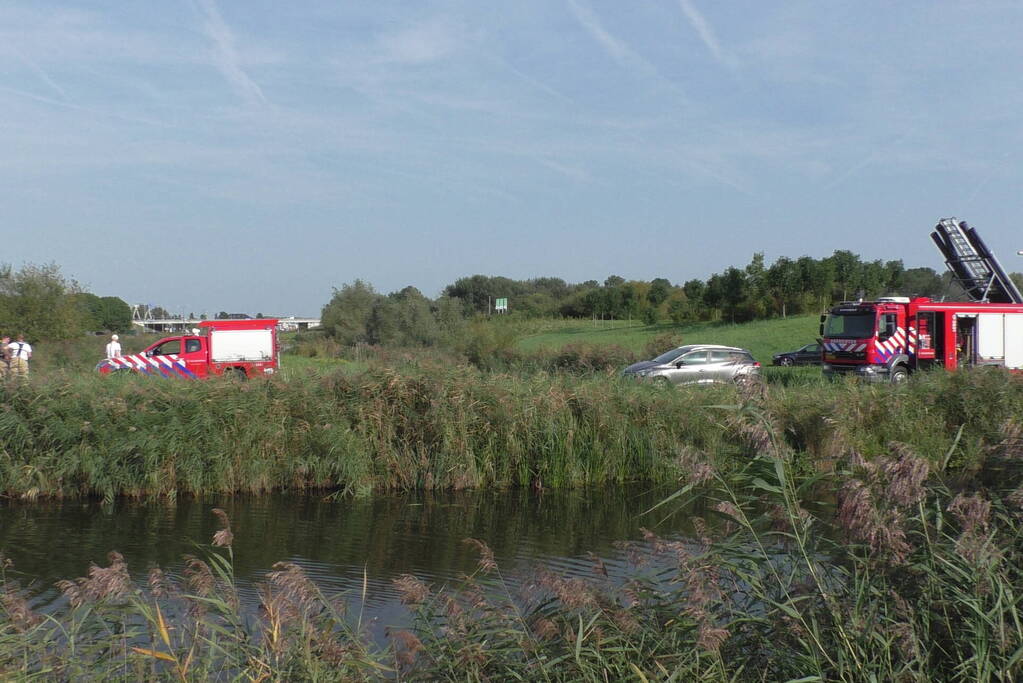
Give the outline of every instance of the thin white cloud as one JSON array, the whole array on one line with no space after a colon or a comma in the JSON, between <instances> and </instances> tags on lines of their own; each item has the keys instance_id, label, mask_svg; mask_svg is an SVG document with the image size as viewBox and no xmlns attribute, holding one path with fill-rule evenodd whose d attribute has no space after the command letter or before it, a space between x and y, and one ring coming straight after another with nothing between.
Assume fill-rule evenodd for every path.
<instances>
[{"instance_id":1,"label":"thin white cloud","mask_svg":"<svg viewBox=\"0 0 1023 683\"><path fill-rule=\"evenodd\" d=\"M640 60L628 46L609 33L590 9L582 5L575 0L569 0L568 4L575 18L606 51L611 56L617 61L625 65L631 65Z\"/></svg>"},{"instance_id":2,"label":"thin white cloud","mask_svg":"<svg viewBox=\"0 0 1023 683\"><path fill-rule=\"evenodd\" d=\"M540 164L578 183L589 183L593 181L590 173L586 169L571 165L549 158L538 157L537 160Z\"/></svg>"},{"instance_id":3,"label":"thin white cloud","mask_svg":"<svg viewBox=\"0 0 1023 683\"><path fill-rule=\"evenodd\" d=\"M690 0L678 0L681 10L698 36L718 63L729 68L734 68L735 64L733 59L725 53L720 44L712 27L706 19L696 8Z\"/></svg>"},{"instance_id":4,"label":"thin white cloud","mask_svg":"<svg viewBox=\"0 0 1023 683\"><path fill-rule=\"evenodd\" d=\"M23 51L12 45L11 48L16 56L48 86L58 93L65 100L69 99L67 92L51 78L49 74L36 62L27 56Z\"/></svg>"},{"instance_id":5,"label":"thin white cloud","mask_svg":"<svg viewBox=\"0 0 1023 683\"><path fill-rule=\"evenodd\" d=\"M252 103L265 103L266 99L260 86L242 69L234 34L221 15L214 0L198 0L204 15L203 30L213 42L212 60L214 65L243 98Z\"/></svg>"},{"instance_id":6,"label":"thin white cloud","mask_svg":"<svg viewBox=\"0 0 1023 683\"><path fill-rule=\"evenodd\" d=\"M507 70L521 80L536 89L546 93L559 100L573 105L577 104L575 100L538 79L531 76L504 59L492 54L484 54L483 56Z\"/></svg>"},{"instance_id":7,"label":"thin white cloud","mask_svg":"<svg viewBox=\"0 0 1023 683\"><path fill-rule=\"evenodd\" d=\"M168 128L175 127L162 121L134 116L123 115L115 111L107 111L92 107L82 106L66 100L59 100L10 87L0 85L0 92L5 92L23 98L50 105L54 107L89 113L97 117L108 118L126 122L143 124Z\"/></svg>"},{"instance_id":8,"label":"thin white cloud","mask_svg":"<svg viewBox=\"0 0 1023 683\"><path fill-rule=\"evenodd\" d=\"M646 76L653 76L663 80L654 66L634 51L625 43L606 30L596 15L586 6L575 0L568 0L568 4L575 19L604 50L613 59L625 68L640 72Z\"/></svg>"},{"instance_id":9,"label":"thin white cloud","mask_svg":"<svg viewBox=\"0 0 1023 683\"><path fill-rule=\"evenodd\" d=\"M433 21L424 24L381 35L378 39L378 46L381 61L405 64L422 64L443 59L458 49L463 40L461 33L456 27L441 21Z\"/></svg>"}]
</instances>

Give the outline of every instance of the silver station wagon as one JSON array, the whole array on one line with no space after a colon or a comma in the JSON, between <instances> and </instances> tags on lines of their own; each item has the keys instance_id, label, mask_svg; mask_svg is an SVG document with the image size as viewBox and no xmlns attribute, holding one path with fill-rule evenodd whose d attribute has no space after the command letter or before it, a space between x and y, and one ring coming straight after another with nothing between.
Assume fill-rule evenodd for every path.
<instances>
[{"instance_id":1,"label":"silver station wagon","mask_svg":"<svg viewBox=\"0 0 1023 683\"><path fill-rule=\"evenodd\" d=\"M622 376L635 379L677 385L721 383L740 383L760 380L760 363L756 361L748 350L729 346L701 344L682 346L664 353L651 360L638 362L623 369Z\"/></svg>"}]
</instances>

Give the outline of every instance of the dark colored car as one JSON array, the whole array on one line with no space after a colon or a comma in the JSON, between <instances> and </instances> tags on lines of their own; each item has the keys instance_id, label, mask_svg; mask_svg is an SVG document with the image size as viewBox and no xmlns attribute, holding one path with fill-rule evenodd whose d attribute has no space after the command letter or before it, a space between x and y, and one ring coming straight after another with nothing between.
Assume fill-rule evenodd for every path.
<instances>
[{"instance_id":1,"label":"dark colored car","mask_svg":"<svg viewBox=\"0 0 1023 683\"><path fill-rule=\"evenodd\" d=\"M812 343L806 345L797 350L773 355L773 364L781 366L822 364L822 346L818 343Z\"/></svg>"},{"instance_id":2,"label":"dark colored car","mask_svg":"<svg viewBox=\"0 0 1023 683\"><path fill-rule=\"evenodd\" d=\"M760 365L747 350L735 347L702 344L682 346L664 353L654 359L633 364L623 370L622 375L633 379L677 385L721 383L740 383L760 380Z\"/></svg>"}]
</instances>

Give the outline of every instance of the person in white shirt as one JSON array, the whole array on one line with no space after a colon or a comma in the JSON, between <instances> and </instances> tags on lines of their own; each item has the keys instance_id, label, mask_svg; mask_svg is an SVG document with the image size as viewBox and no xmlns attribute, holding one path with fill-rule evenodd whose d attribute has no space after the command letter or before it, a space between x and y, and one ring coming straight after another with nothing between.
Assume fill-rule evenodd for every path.
<instances>
[{"instance_id":1,"label":"person in white shirt","mask_svg":"<svg viewBox=\"0 0 1023 683\"><path fill-rule=\"evenodd\" d=\"M106 357L109 358L122 357L122 352L121 346L119 343L119 338L117 334L113 334L111 337L111 341L106 345Z\"/></svg>"},{"instance_id":2,"label":"person in white shirt","mask_svg":"<svg viewBox=\"0 0 1023 683\"><path fill-rule=\"evenodd\" d=\"M8 347L11 359L10 372L10 376L15 378L19 377L23 378L28 376L29 368L29 361L32 356L32 347L24 341L24 334L19 334L16 342L11 342Z\"/></svg>"}]
</instances>

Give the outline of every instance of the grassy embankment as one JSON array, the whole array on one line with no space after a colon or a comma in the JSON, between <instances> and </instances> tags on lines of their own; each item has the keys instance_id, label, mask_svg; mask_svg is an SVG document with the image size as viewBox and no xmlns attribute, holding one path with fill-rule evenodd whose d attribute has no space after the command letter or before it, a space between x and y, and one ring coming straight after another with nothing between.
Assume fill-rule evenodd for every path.
<instances>
[{"instance_id":1,"label":"grassy embankment","mask_svg":"<svg viewBox=\"0 0 1023 683\"><path fill-rule=\"evenodd\" d=\"M792 316L785 319L774 319L741 324L719 323L701 323L644 325L619 321L546 321L536 324L536 330L521 337L515 346L526 357L540 357L575 347L585 354L585 349L620 349L620 361L646 359L667 349L673 344L719 344L749 349L753 355L764 367L763 374L769 381L788 383L813 383L821 378L819 367L771 368L773 354L794 350L816 339L820 319L816 316Z\"/></svg>"},{"instance_id":2,"label":"grassy embankment","mask_svg":"<svg viewBox=\"0 0 1023 683\"><path fill-rule=\"evenodd\" d=\"M664 324L652 325L628 324L622 321L545 321L538 331L522 338L517 345L525 352L541 349L556 349L570 344L617 345L637 353L642 352L652 338L665 333L678 334L685 344L708 343L736 346L749 349L762 364L770 364L773 354L794 349L815 340L818 332L818 316L792 316L785 319L776 319L739 324L719 323L689 323L677 326Z\"/></svg>"}]
</instances>

